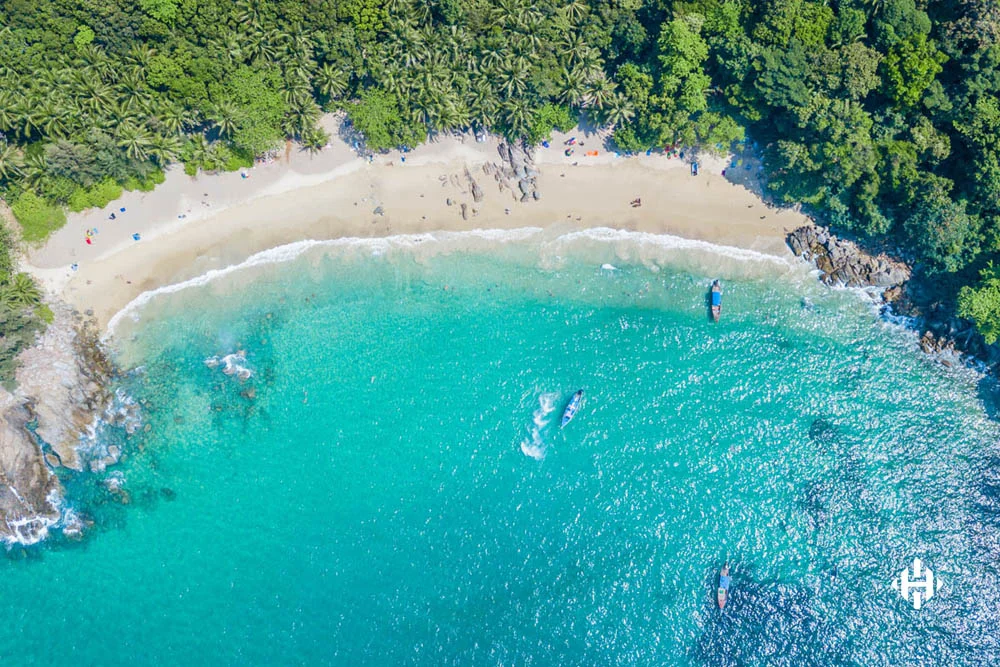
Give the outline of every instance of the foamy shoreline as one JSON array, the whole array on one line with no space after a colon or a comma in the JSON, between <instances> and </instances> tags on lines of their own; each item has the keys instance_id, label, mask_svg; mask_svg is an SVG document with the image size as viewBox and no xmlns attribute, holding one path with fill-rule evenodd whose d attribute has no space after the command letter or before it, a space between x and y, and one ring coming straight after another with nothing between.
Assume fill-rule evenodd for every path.
<instances>
[{"instance_id":1,"label":"foamy shoreline","mask_svg":"<svg viewBox=\"0 0 1000 667\"><path fill-rule=\"evenodd\" d=\"M686 239L786 257L785 232L807 221L801 213L767 208L748 188L730 181L755 176L755 169L732 168L728 160L701 157L701 174L692 177L687 163L658 154L621 159L599 148L601 138L578 131L572 134L587 145L567 158L563 142L569 135L554 135L551 146L537 151L539 201L520 203L482 171L483 164L499 161L496 138L479 143L471 136L439 138L404 154L393 153L365 160L338 138L316 156L293 148L285 157L247 172L189 177L174 169L165 183L152 193L127 193L104 210L76 214L41 247L30 251L25 267L59 296L83 312L92 312L102 328L118 313L144 294L238 266L271 249L298 243L477 230L555 229L561 232L610 227L621 230L678 236ZM486 193L483 201L475 203L465 175L466 169ZM598 156L586 156L584 151L600 150ZM638 197L642 207L629 205Z\"/></svg>"}]
</instances>

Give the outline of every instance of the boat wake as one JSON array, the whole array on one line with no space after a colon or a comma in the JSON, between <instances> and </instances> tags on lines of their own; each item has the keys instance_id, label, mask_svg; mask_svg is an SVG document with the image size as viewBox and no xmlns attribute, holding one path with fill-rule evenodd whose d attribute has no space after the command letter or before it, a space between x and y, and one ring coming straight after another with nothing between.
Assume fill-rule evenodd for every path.
<instances>
[{"instance_id":1,"label":"boat wake","mask_svg":"<svg viewBox=\"0 0 1000 667\"><path fill-rule=\"evenodd\" d=\"M521 451L527 456L539 461L545 458L548 446L543 437L544 432L551 422L551 416L556 410L559 393L550 392L539 395L539 406L533 413L532 425L529 429L529 435L520 443Z\"/></svg>"}]
</instances>

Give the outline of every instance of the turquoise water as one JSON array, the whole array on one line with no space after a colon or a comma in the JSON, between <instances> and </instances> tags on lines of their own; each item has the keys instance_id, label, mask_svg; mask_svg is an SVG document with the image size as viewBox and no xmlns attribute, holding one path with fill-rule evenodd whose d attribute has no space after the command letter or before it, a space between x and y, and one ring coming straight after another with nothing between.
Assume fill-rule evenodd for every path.
<instances>
[{"instance_id":1,"label":"turquoise water","mask_svg":"<svg viewBox=\"0 0 1000 667\"><path fill-rule=\"evenodd\" d=\"M19 664L171 664L802 665L985 664L1000 657L996 581L1000 504L996 426L986 382L969 370L947 368L918 352L913 334L879 320L858 294L819 287L803 268L742 253L635 235L593 233L560 237L529 235L514 243L478 236L320 245L285 263L264 264L152 300L119 325L118 356L135 371L122 384L142 405L146 428L124 441L126 459L106 472L67 479L74 508L95 523L85 540L10 551L0 581L7 621L0 628L0 655ZM917 555L946 582L938 596L915 612L889 583ZM243 349L252 376L244 382L204 362ZM713 603L718 569L728 557L733 569L732 599L723 613ZM710 323L704 297L715 275L726 281L723 320ZM579 387L587 392L582 409L567 429L557 427L562 407ZM110 475L122 481L125 495L106 488Z\"/></svg>"}]
</instances>

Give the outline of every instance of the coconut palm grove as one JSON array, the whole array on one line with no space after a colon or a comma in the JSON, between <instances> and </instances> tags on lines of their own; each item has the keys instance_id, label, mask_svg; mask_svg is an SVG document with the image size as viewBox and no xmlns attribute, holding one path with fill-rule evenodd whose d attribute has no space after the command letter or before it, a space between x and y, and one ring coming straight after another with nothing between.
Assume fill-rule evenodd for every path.
<instances>
[{"instance_id":1,"label":"coconut palm grove","mask_svg":"<svg viewBox=\"0 0 1000 667\"><path fill-rule=\"evenodd\" d=\"M316 123L324 112L344 111L371 151L418 144L430 135L474 128L532 144L583 119L609 130L609 149L630 153L683 145L722 153L743 142L762 154L770 197L786 204L800 203L836 231L891 250L913 263L919 276L940 287L940 301L975 323L990 343L1000 331L1000 68L1000 6L991 0L325 0L106 0L0 0L0 195L17 218L23 243L38 242L65 221L65 212L105 205L126 189L153 189L169 165L182 162L187 173L239 169L290 138L315 151L329 139ZM4 234L0 259L0 367L9 378L12 357L47 318L35 288L11 266L13 238Z\"/></svg>"}]
</instances>

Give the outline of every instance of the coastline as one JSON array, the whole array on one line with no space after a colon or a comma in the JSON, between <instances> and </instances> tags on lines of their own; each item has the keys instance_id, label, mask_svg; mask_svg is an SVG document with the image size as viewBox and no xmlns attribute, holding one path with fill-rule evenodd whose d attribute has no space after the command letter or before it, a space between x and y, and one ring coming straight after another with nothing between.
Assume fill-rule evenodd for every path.
<instances>
[{"instance_id":1,"label":"coastline","mask_svg":"<svg viewBox=\"0 0 1000 667\"><path fill-rule=\"evenodd\" d=\"M129 192L103 209L70 214L65 226L22 257L22 268L43 284L58 317L38 343L23 354L14 394L0 389L0 404L7 427L0 436L0 468L11 475L11 494L0 494L0 514L13 521L0 537L7 544L40 542L57 523L67 537L79 537L84 525L61 504L62 488L53 472L60 467L103 469L122 453L116 445L81 456L97 417L129 432L139 424L134 405L108 394L108 379L116 373L100 344L112 335L109 323L159 295L261 262L282 261L312 247L342 243L402 243L432 239L479 239L489 244L541 233L546 240L588 237L604 242L641 240L697 254L706 251L740 259L773 259L780 263L795 261L785 242L786 233L809 221L801 212L771 208L756 195L758 165L742 163L737 172L722 176L734 162L722 157L699 157L700 175L692 176L689 161L657 155L620 157L596 148L605 138L579 129L567 134L554 133L549 148L540 148L526 161L516 162L496 137L479 140L470 134L439 137L409 151L363 157L337 136L338 116L323 118L333 139L325 149L313 155L290 144L275 158L244 172L188 176L176 165L153 192ZM25 425L34 417L47 445L39 446ZM575 155L565 156L564 141L576 136Z\"/></svg>"},{"instance_id":2,"label":"coastline","mask_svg":"<svg viewBox=\"0 0 1000 667\"><path fill-rule=\"evenodd\" d=\"M790 258L784 235L808 221L800 212L770 208L736 177L752 178L757 170L741 167L724 177L722 173L731 163L726 158L700 157L700 175L691 175L688 162L660 155L619 157L598 149L598 156L587 156L602 140L579 129L565 135L555 133L549 147L536 150L538 201L519 202L512 192L499 186L482 167L501 163L495 137L479 142L471 135L439 137L404 154L394 152L363 159L335 135L326 149L312 155L291 146L274 162L247 171L187 177L179 168L169 171L167 181L151 193L130 192L104 209L75 214L43 245L30 251L24 266L54 294L95 319L102 330L116 313L142 294L241 263L264 251L297 242L492 229L542 228L572 231L598 227L676 236ZM572 135L585 145L568 158L563 153L563 142ZM478 184L480 202L476 202L469 178ZM97 227L89 245L86 231ZM639 197L641 207L629 204Z\"/></svg>"}]
</instances>

